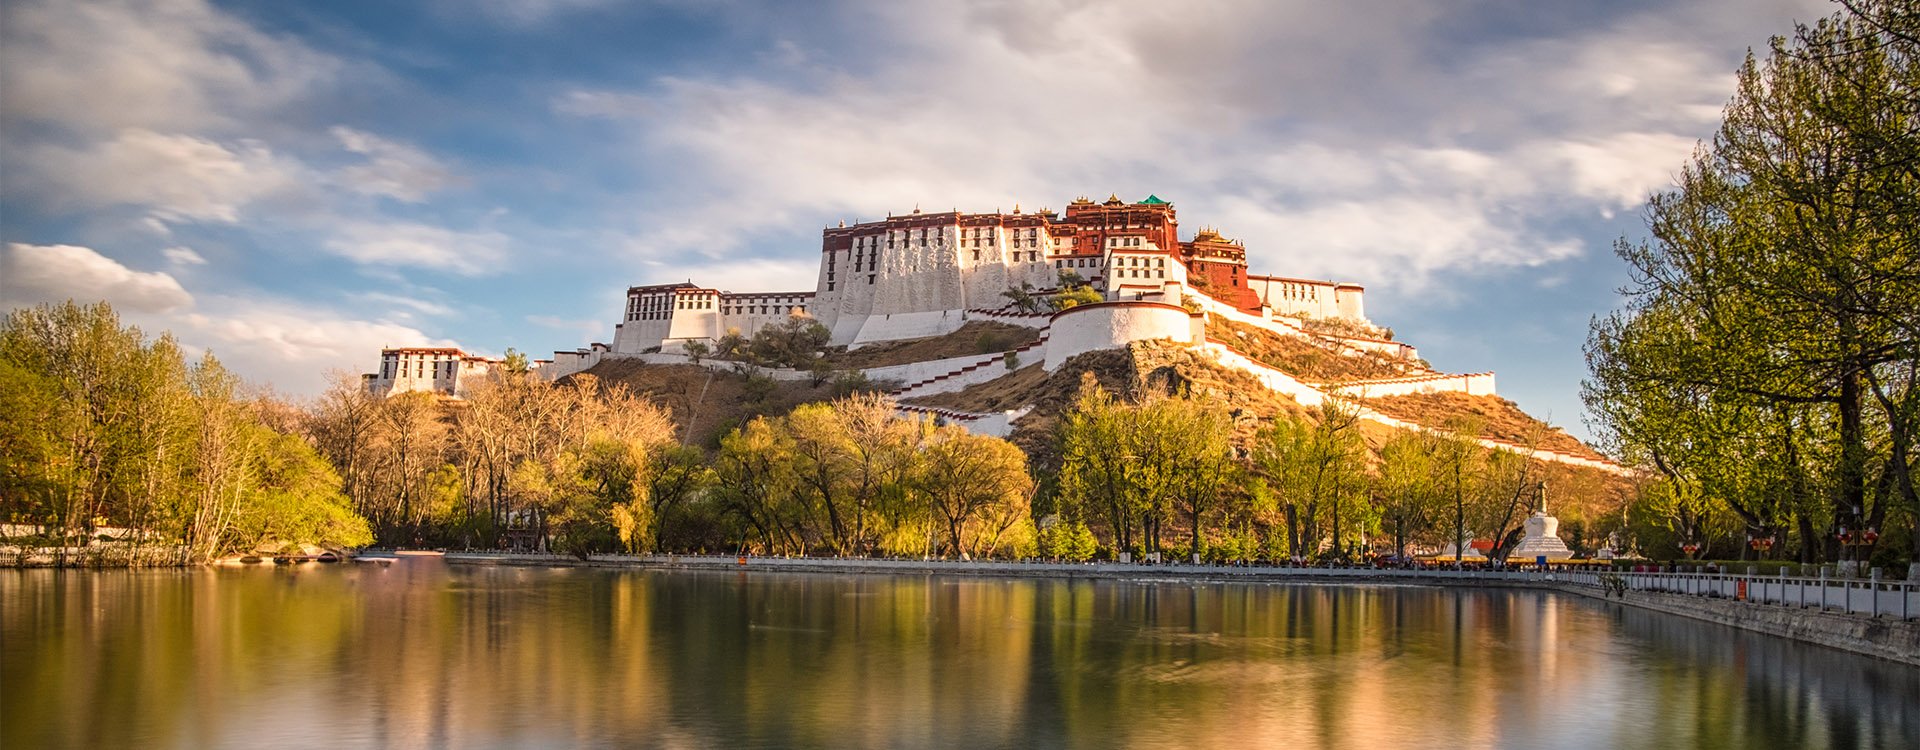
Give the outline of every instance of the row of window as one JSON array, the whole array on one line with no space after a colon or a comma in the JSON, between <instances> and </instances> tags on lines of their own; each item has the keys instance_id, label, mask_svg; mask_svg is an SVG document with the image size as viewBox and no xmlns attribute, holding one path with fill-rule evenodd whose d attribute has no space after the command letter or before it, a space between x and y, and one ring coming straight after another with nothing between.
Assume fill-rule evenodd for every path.
<instances>
[{"instance_id":1,"label":"row of window","mask_svg":"<svg viewBox=\"0 0 1920 750\"><path fill-rule=\"evenodd\" d=\"M804 313L806 306L802 305L795 306L763 305L755 306L723 307L721 313L730 315L737 314L759 315L774 314L788 314L796 307Z\"/></svg>"},{"instance_id":2,"label":"row of window","mask_svg":"<svg viewBox=\"0 0 1920 750\"><path fill-rule=\"evenodd\" d=\"M382 379L391 379L405 375L405 363L397 363L390 360L382 362L381 375ZM453 361L433 361L433 378L452 377L457 363ZM414 361L414 378L426 378L427 360Z\"/></svg>"}]
</instances>

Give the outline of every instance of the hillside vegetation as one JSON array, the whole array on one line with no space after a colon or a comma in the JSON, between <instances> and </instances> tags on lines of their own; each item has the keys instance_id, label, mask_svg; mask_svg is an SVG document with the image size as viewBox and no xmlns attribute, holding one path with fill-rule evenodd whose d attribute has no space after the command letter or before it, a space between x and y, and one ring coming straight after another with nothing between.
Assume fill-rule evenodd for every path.
<instances>
[{"instance_id":1,"label":"hillside vegetation","mask_svg":"<svg viewBox=\"0 0 1920 750\"><path fill-rule=\"evenodd\" d=\"M952 333L934 337L872 344L846 351L829 353L825 358L830 367L845 369L863 369L906 364L1012 350L1037 340L1040 332L1036 329L989 321L971 321Z\"/></svg>"},{"instance_id":2,"label":"hillside vegetation","mask_svg":"<svg viewBox=\"0 0 1920 750\"><path fill-rule=\"evenodd\" d=\"M1481 437L1517 444L1526 444L1532 435L1538 435L1538 447L1566 454L1605 461L1603 456L1576 438L1526 413L1512 401L1493 395L1471 395L1455 392L1433 392L1362 400L1366 406L1389 416L1432 428L1443 428L1466 419L1481 426Z\"/></svg>"},{"instance_id":3,"label":"hillside vegetation","mask_svg":"<svg viewBox=\"0 0 1920 750\"><path fill-rule=\"evenodd\" d=\"M595 376L603 386L622 385L666 408L684 443L707 448L715 447L725 433L757 416L781 416L803 404L830 400L859 389L845 382L781 381L740 372L718 371L695 365L661 365L626 359L608 359L580 374Z\"/></svg>"}]
</instances>

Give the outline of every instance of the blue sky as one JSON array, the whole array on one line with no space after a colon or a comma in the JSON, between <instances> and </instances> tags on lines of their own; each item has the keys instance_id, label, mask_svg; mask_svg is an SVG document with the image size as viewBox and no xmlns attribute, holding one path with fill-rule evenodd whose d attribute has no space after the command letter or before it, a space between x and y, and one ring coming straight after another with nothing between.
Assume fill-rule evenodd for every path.
<instances>
[{"instance_id":1,"label":"blue sky","mask_svg":"<svg viewBox=\"0 0 1920 750\"><path fill-rule=\"evenodd\" d=\"M1744 53L1834 8L1819 0L1230 2L989 1L836 3L549 0L212 4L199 0L9 0L0 12L0 301L10 306L70 297L110 299L134 322L214 352L248 377L294 395L316 393L326 372L370 370L382 346L442 342L493 355L512 347L541 355L609 338L627 285L684 279L735 290L809 288L822 226L911 209L1058 208L1076 196L1172 199L1187 231L1211 224L1246 242L1255 272L1354 281L1367 285L1369 314L1446 371L1497 371L1502 394L1583 436L1578 391L1588 319L1613 307L1626 274L1610 252L1616 238L1643 236L1638 210L1714 128Z\"/></svg>"}]
</instances>

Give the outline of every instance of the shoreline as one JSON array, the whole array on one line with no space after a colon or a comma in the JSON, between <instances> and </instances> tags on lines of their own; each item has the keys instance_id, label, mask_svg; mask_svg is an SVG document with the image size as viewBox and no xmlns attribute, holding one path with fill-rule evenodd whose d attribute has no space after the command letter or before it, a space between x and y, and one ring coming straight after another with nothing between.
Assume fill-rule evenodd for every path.
<instances>
[{"instance_id":1,"label":"shoreline","mask_svg":"<svg viewBox=\"0 0 1920 750\"><path fill-rule=\"evenodd\" d=\"M998 578L1243 583L1420 585L1484 588L1524 588L1562 593L1617 606L1627 606L1722 625L1920 668L1920 621L1841 614L1803 608L1634 589L1621 598L1610 597L1603 588L1572 582L1553 572L1509 571L1501 572L1340 568L1285 568L1163 564L966 562L934 560L736 557L676 555L646 556L606 555L583 561L573 556L447 552L443 559L450 564L489 566L566 567L622 569L881 575L942 575Z\"/></svg>"}]
</instances>

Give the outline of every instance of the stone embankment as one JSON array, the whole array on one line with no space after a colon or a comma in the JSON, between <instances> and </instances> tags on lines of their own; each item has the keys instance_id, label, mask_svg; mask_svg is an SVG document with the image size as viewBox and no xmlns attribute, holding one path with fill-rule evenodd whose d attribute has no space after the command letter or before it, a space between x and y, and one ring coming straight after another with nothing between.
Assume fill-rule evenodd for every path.
<instances>
[{"instance_id":1,"label":"stone embankment","mask_svg":"<svg viewBox=\"0 0 1920 750\"><path fill-rule=\"evenodd\" d=\"M1578 595L1767 634L1903 663L1920 666L1920 621L1833 612L1774 604L1649 591L1628 591L1625 598L1609 599L1603 590L1576 584L1561 584L1557 589Z\"/></svg>"},{"instance_id":2,"label":"stone embankment","mask_svg":"<svg viewBox=\"0 0 1920 750\"><path fill-rule=\"evenodd\" d=\"M846 574L951 575L994 577L1329 584L1432 585L1472 587L1512 587L1546 589L1603 601L1612 606L1633 606L1815 644L1920 667L1920 609L1907 619L1829 611L1804 607L1646 590L1627 590L1622 598L1611 597L1594 574L1551 571L1478 571L1341 568L1095 563L1088 564L986 561L970 562L900 559L789 558L674 555L642 556L607 555L585 560L560 555L449 553L444 559L455 564L548 566Z\"/></svg>"}]
</instances>

